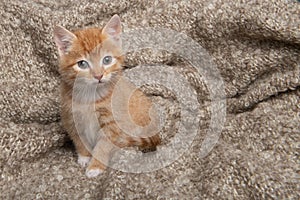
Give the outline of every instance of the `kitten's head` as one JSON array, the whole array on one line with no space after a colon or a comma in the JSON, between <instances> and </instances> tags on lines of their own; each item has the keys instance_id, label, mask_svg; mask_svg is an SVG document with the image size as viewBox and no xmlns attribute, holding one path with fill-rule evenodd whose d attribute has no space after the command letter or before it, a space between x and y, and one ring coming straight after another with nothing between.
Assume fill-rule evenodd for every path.
<instances>
[{"instance_id":1,"label":"kitten's head","mask_svg":"<svg viewBox=\"0 0 300 200\"><path fill-rule=\"evenodd\" d=\"M92 28L71 32L60 26L55 27L54 32L54 37L56 45L58 49L60 60L60 68L59 70L61 74L63 82L72 87L75 82L86 86L96 86L96 87L104 90L109 84L113 84L113 81L116 76L121 73L123 60L121 46L121 40L120 36L121 32L121 23L118 15L114 15L103 29Z\"/></svg>"}]
</instances>

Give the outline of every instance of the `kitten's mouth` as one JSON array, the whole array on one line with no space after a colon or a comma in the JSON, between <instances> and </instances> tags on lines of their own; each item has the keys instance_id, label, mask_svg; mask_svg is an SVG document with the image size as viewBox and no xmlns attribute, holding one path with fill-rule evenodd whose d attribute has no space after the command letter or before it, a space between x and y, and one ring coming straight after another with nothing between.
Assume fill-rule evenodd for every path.
<instances>
[{"instance_id":1,"label":"kitten's mouth","mask_svg":"<svg viewBox=\"0 0 300 200\"><path fill-rule=\"evenodd\" d=\"M103 84L107 81L101 80L100 80L96 83L99 84Z\"/></svg>"}]
</instances>

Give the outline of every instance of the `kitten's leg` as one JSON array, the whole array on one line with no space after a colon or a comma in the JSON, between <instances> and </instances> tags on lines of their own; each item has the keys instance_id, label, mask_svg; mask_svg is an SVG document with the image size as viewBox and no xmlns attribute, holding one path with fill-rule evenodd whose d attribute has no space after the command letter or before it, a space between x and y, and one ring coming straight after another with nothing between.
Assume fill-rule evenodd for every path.
<instances>
[{"instance_id":1,"label":"kitten's leg","mask_svg":"<svg viewBox=\"0 0 300 200\"><path fill-rule=\"evenodd\" d=\"M106 169L106 165L107 165L110 159L111 155L116 148L117 145L120 149L121 148L128 146L137 146L143 149L149 150L150 149L155 150L157 145L160 144L160 138L158 134L147 138L130 137L126 137L119 135L119 137L110 137L111 141L105 136L100 139L96 145L93 151L93 157L90 162L88 168L87 166L86 175L89 177L95 177L102 173Z\"/></svg>"},{"instance_id":2,"label":"kitten's leg","mask_svg":"<svg viewBox=\"0 0 300 200\"><path fill-rule=\"evenodd\" d=\"M93 156L87 168L86 172L86 176L91 177L95 177L102 173L103 173L106 168L107 163L108 164L111 154L114 149L114 145L105 137L104 137L100 139L96 145L93 151Z\"/></svg>"},{"instance_id":3,"label":"kitten's leg","mask_svg":"<svg viewBox=\"0 0 300 200\"><path fill-rule=\"evenodd\" d=\"M77 161L80 166L85 167L89 162L91 158L91 154L89 150L86 147L79 136L77 134L73 134L75 135L72 135L72 139L75 146L76 150L78 154L78 159Z\"/></svg>"}]
</instances>

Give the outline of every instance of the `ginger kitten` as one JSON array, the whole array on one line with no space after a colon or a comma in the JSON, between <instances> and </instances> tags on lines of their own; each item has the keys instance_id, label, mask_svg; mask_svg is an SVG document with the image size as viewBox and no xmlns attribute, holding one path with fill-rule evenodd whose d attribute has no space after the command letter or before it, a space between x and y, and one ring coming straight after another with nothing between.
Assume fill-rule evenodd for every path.
<instances>
[{"instance_id":1,"label":"ginger kitten","mask_svg":"<svg viewBox=\"0 0 300 200\"><path fill-rule=\"evenodd\" d=\"M106 167L105 163L109 161L111 154L116 147L121 147L137 146L141 148L154 148L161 142L158 134L148 137L141 137L131 136L125 133L119 126L113 114L112 98L114 90L118 81L120 81L117 92L128 91L133 85L122 79L122 69L123 59L121 45L121 23L118 15L114 15L103 29L92 28L71 32L60 26L55 27L54 32L54 39L59 52L60 62L59 70L61 75L61 92L62 110L61 114L63 125L73 141L78 154L78 163L83 166L87 165L86 174L89 177L94 177L100 174ZM119 101L124 101L121 108L126 107L130 117L118 117L118 121L123 124L132 121L138 126L145 127L150 124L151 120L149 113L152 104L144 94L139 90L135 90L132 94L129 101L125 102L126 99L119 98Z\"/></svg>"}]
</instances>

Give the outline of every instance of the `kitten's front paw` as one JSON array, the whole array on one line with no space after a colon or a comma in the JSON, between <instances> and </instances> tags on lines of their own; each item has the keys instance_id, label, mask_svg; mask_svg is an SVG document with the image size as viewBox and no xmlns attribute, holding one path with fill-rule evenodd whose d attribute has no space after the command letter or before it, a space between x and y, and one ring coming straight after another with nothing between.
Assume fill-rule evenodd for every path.
<instances>
[{"instance_id":1,"label":"kitten's front paw","mask_svg":"<svg viewBox=\"0 0 300 200\"><path fill-rule=\"evenodd\" d=\"M77 161L80 166L85 167L86 167L89 162L91 158L92 157L84 156L83 156L79 154L78 157L78 161Z\"/></svg>"},{"instance_id":2,"label":"kitten's front paw","mask_svg":"<svg viewBox=\"0 0 300 200\"><path fill-rule=\"evenodd\" d=\"M86 171L86 175L88 178L92 178L95 177L104 172L104 171L98 168L94 169L89 169Z\"/></svg>"}]
</instances>

